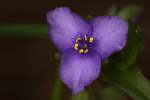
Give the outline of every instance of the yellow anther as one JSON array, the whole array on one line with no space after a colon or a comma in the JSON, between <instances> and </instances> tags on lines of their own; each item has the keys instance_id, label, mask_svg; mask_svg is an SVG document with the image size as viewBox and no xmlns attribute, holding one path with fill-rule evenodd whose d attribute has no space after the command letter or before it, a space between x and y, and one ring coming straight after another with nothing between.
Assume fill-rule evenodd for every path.
<instances>
[{"instance_id":1,"label":"yellow anther","mask_svg":"<svg viewBox=\"0 0 150 100\"><path fill-rule=\"evenodd\" d=\"M87 41L87 36L85 34L84 37L85 41Z\"/></svg>"},{"instance_id":2,"label":"yellow anther","mask_svg":"<svg viewBox=\"0 0 150 100\"><path fill-rule=\"evenodd\" d=\"M83 53L84 51L85 50L81 49L80 48L79 53Z\"/></svg>"},{"instance_id":3,"label":"yellow anther","mask_svg":"<svg viewBox=\"0 0 150 100\"><path fill-rule=\"evenodd\" d=\"M77 42L74 46L74 49L77 50L78 50L78 46Z\"/></svg>"},{"instance_id":4,"label":"yellow anther","mask_svg":"<svg viewBox=\"0 0 150 100\"><path fill-rule=\"evenodd\" d=\"M84 50L84 53L87 53L88 51L88 49Z\"/></svg>"},{"instance_id":5,"label":"yellow anther","mask_svg":"<svg viewBox=\"0 0 150 100\"><path fill-rule=\"evenodd\" d=\"M94 39L93 37L90 37L89 40L90 43L92 43Z\"/></svg>"},{"instance_id":6,"label":"yellow anther","mask_svg":"<svg viewBox=\"0 0 150 100\"><path fill-rule=\"evenodd\" d=\"M77 44L80 39L81 41L81 38L79 37L76 38L76 42Z\"/></svg>"}]
</instances>

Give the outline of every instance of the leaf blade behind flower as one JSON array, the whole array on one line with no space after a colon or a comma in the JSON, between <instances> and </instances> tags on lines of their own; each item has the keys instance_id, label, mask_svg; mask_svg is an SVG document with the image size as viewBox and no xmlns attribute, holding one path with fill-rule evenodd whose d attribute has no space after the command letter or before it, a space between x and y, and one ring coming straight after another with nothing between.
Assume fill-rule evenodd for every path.
<instances>
[{"instance_id":1,"label":"leaf blade behind flower","mask_svg":"<svg viewBox=\"0 0 150 100\"><path fill-rule=\"evenodd\" d=\"M44 38L48 36L47 26L44 24L30 24L32 23L26 24L21 24L17 23L19 24L8 24L0 25L0 37L43 37L41 38L45 37Z\"/></svg>"},{"instance_id":2,"label":"leaf blade behind flower","mask_svg":"<svg viewBox=\"0 0 150 100\"><path fill-rule=\"evenodd\" d=\"M128 5L126 6L122 9L119 11L117 15L127 20L132 20L138 16L142 10L142 8L136 5Z\"/></svg>"},{"instance_id":3,"label":"leaf blade behind flower","mask_svg":"<svg viewBox=\"0 0 150 100\"><path fill-rule=\"evenodd\" d=\"M105 78L105 81L109 82L109 83L118 88L122 90L128 94L133 98L136 100L150 100L150 83L142 74L139 70L140 69L134 68L130 69L129 70L124 72L116 70L111 71L105 70L105 73L103 74Z\"/></svg>"},{"instance_id":4,"label":"leaf blade behind flower","mask_svg":"<svg viewBox=\"0 0 150 100\"><path fill-rule=\"evenodd\" d=\"M90 96L89 96L88 92L84 91L80 93L77 95L72 96L74 95L72 95L71 100L91 100Z\"/></svg>"},{"instance_id":5,"label":"leaf blade behind flower","mask_svg":"<svg viewBox=\"0 0 150 100\"><path fill-rule=\"evenodd\" d=\"M130 21L129 22L129 29L128 33L127 42L125 48L121 51L113 55L108 59L107 63L104 63L104 66L114 67L120 70L124 71L128 69L136 60L138 54L140 50L141 44L141 38L140 34L142 34L138 31L137 30L137 26L133 23Z\"/></svg>"}]
</instances>

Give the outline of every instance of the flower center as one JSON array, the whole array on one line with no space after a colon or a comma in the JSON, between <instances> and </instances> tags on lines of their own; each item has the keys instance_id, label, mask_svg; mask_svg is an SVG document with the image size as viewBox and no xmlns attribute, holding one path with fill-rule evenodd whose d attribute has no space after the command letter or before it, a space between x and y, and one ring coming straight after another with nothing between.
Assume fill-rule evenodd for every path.
<instances>
[{"instance_id":1,"label":"flower center","mask_svg":"<svg viewBox=\"0 0 150 100\"><path fill-rule=\"evenodd\" d=\"M81 54L85 54L89 52L88 44L93 43L94 38L92 37L87 37L87 35L84 35L84 38L78 37L77 37L74 45L74 49L77 51Z\"/></svg>"}]
</instances>

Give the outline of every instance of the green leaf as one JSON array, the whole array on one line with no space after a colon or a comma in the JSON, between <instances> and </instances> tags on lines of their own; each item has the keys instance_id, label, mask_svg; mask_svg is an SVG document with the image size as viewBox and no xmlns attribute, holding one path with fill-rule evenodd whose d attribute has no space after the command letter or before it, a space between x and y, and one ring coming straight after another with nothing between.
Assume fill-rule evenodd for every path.
<instances>
[{"instance_id":1,"label":"green leaf","mask_svg":"<svg viewBox=\"0 0 150 100\"><path fill-rule=\"evenodd\" d=\"M112 15L113 16L117 15L118 7L117 5L112 5L108 10L107 15Z\"/></svg>"},{"instance_id":2,"label":"green leaf","mask_svg":"<svg viewBox=\"0 0 150 100\"><path fill-rule=\"evenodd\" d=\"M106 85L103 89L102 91L101 89L101 95L100 95L102 99L103 100L128 100L126 94L120 90L114 87L115 86Z\"/></svg>"},{"instance_id":3,"label":"green leaf","mask_svg":"<svg viewBox=\"0 0 150 100\"><path fill-rule=\"evenodd\" d=\"M48 36L47 26L43 24L3 24L5 25L0 25L0 37L43 37L41 38L45 37L49 37Z\"/></svg>"},{"instance_id":4,"label":"green leaf","mask_svg":"<svg viewBox=\"0 0 150 100\"><path fill-rule=\"evenodd\" d=\"M110 66L114 68L115 67L120 70L127 70L128 67L132 65L135 61L140 49L141 43L141 38L140 33L137 28L135 24L130 21L129 22L129 29L128 34L127 43L125 47L122 51L117 53L113 55L108 59L107 63L104 64L104 66Z\"/></svg>"},{"instance_id":5,"label":"green leaf","mask_svg":"<svg viewBox=\"0 0 150 100\"><path fill-rule=\"evenodd\" d=\"M88 92L84 91L82 92L77 95L72 96L71 99L72 100L91 100L89 96Z\"/></svg>"},{"instance_id":6,"label":"green leaf","mask_svg":"<svg viewBox=\"0 0 150 100\"><path fill-rule=\"evenodd\" d=\"M125 19L129 20L130 18L130 20L139 15L139 14L142 10L142 8L138 6L134 5L129 5L123 8L123 9L119 11L117 15Z\"/></svg>"},{"instance_id":7,"label":"green leaf","mask_svg":"<svg viewBox=\"0 0 150 100\"><path fill-rule=\"evenodd\" d=\"M135 68L136 67L132 67L126 71L121 71L115 70L117 69L112 70L105 68L103 70L104 73L101 75L106 78L102 78L104 79L111 84L116 87L122 90L132 97L133 98L135 99L133 100L150 100L150 83L142 74L139 69Z\"/></svg>"},{"instance_id":8,"label":"green leaf","mask_svg":"<svg viewBox=\"0 0 150 100\"><path fill-rule=\"evenodd\" d=\"M92 19L92 17L89 13L85 19L88 20Z\"/></svg>"}]
</instances>

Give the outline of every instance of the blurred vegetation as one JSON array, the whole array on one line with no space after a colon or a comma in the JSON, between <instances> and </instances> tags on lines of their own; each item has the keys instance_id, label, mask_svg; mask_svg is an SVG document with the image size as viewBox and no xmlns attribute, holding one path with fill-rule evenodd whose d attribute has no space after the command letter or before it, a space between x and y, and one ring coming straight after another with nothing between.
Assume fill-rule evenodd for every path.
<instances>
[{"instance_id":1,"label":"blurred vegetation","mask_svg":"<svg viewBox=\"0 0 150 100\"><path fill-rule=\"evenodd\" d=\"M126 6L121 9L119 9L116 5L112 5L108 11L107 15L112 15L119 16L127 20L128 20L129 24L128 41L126 47L120 52L113 55L103 64L102 73L99 80L107 82L109 85L106 87L100 88L103 90L97 90L98 94L102 100L125 100L127 99L126 95L124 95L125 92L126 93L136 100L150 100L150 82L143 75L139 68L135 63L136 58L140 50L141 42L141 38L142 32L140 32L138 27L135 23L135 19L137 18L139 14L142 10L139 6L134 5L130 5ZM48 38L48 36L47 25L43 24L36 23L20 24L22 23L16 24L9 23L11 24L0 25L0 36L3 37L33 37L44 38ZM52 93L52 100L61 100L62 92L62 84L58 78L57 74L56 76L57 76L55 81L54 86ZM75 96L71 96L70 100L93 100L92 96L91 96L90 92L87 91L83 91L83 92ZM93 17L89 14L87 18L87 19L91 19ZM97 85L101 86L101 83ZM124 93L123 92L119 91L124 91ZM96 98L93 99L97 100Z\"/></svg>"}]
</instances>

